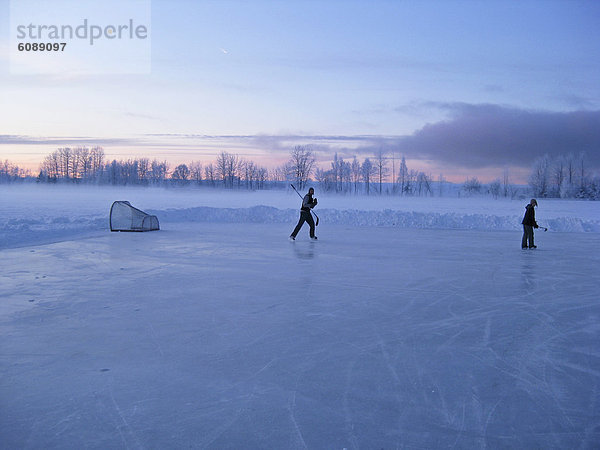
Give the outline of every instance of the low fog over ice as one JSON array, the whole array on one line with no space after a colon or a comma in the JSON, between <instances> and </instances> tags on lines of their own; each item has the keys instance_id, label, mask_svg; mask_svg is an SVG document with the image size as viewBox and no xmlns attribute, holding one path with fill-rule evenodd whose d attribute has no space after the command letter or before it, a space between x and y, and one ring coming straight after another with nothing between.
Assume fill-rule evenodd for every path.
<instances>
[{"instance_id":1,"label":"low fog over ice","mask_svg":"<svg viewBox=\"0 0 600 450\"><path fill-rule=\"evenodd\" d=\"M128 200L133 205L158 216L161 222L276 223L291 225L298 219L299 199L293 191L264 191L254 192L211 189L180 189L35 185L31 186L0 185L0 249L10 247L55 241L79 236L105 232L108 225L108 213L113 200ZM467 229L520 231L524 208L529 199L509 200L486 197L460 198L455 193L442 197L423 197L328 195L317 190L319 205L316 210L323 223L353 226L385 226L405 228ZM597 202L549 199L542 201L538 210L538 222L554 232L600 232L600 206Z\"/></svg>"}]
</instances>

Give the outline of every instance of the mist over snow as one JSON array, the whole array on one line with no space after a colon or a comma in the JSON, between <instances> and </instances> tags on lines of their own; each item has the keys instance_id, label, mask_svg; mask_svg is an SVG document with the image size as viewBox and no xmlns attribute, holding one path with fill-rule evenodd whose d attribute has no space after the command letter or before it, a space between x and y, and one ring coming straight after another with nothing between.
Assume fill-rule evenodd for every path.
<instances>
[{"instance_id":1,"label":"mist over snow","mask_svg":"<svg viewBox=\"0 0 600 450\"><path fill-rule=\"evenodd\" d=\"M297 220L300 200L293 191L267 190L254 192L205 188L197 189L75 186L61 185L1 185L0 190L0 248L27 245L30 241L38 243L67 239L72 235L107 231L110 206L114 200L127 200L140 209L158 216L162 228L173 222L254 223L272 223L291 224ZM463 229L518 231L527 200L494 199L489 196L459 197L455 194L439 197L362 196L326 194L321 195L317 190L319 205L316 210L324 229L328 224L352 226L381 226L407 228ZM553 232L600 232L600 204L596 202L569 200L541 199L538 211L538 221Z\"/></svg>"}]
</instances>

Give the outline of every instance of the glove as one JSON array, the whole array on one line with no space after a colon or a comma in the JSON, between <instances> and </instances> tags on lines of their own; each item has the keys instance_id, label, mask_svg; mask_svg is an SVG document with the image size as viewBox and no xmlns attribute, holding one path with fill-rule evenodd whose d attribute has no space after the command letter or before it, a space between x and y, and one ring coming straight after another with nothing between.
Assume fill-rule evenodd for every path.
<instances>
[{"instance_id":1,"label":"glove","mask_svg":"<svg viewBox=\"0 0 600 450\"><path fill-rule=\"evenodd\" d=\"M318 205L316 204L318 203L317 198L314 198L313 200L313 204L316 205Z\"/></svg>"},{"instance_id":2,"label":"glove","mask_svg":"<svg viewBox=\"0 0 600 450\"><path fill-rule=\"evenodd\" d=\"M536 224L535 223L534 228L538 229L536 228L538 228L540 227Z\"/></svg>"}]
</instances>

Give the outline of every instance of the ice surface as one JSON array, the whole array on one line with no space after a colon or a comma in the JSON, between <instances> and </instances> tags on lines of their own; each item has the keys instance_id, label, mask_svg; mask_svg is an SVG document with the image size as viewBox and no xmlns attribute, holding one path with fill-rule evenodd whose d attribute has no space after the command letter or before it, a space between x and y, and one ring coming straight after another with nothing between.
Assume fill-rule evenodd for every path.
<instances>
[{"instance_id":1,"label":"ice surface","mask_svg":"<svg viewBox=\"0 0 600 450\"><path fill-rule=\"evenodd\" d=\"M319 242L309 241L306 226L293 243L286 240L298 217L299 198L292 192L238 192L49 186L0 186L0 448L596 448L600 440L600 305L598 301L600 225L599 202L541 201L536 217L553 231L536 233L537 250L520 250L523 200L319 196ZM138 234L108 232L108 209L119 198L158 215L162 231Z\"/></svg>"},{"instance_id":2,"label":"ice surface","mask_svg":"<svg viewBox=\"0 0 600 450\"><path fill-rule=\"evenodd\" d=\"M5 249L1 253L0 435L3 448L594 448L600 441L600 309L598 293L599 233L536 233L538 250L520 250L520 232L364 227L322 224L318 228L319 242L308 241L306 227L293 244L285 239L295 224L161 222L163 231L142 234L109 233L44 245Z\"/></svg>"}]
</instances>

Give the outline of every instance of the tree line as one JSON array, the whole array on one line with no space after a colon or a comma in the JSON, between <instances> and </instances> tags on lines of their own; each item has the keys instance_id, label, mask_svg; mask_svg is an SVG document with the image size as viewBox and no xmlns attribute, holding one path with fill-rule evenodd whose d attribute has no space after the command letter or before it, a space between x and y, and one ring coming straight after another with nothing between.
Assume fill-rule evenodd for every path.
<instances>
[{"instance_id":1,"label":"tree line","mask_svg":"<svg viewBox=\"0 0 600 450\"><path fill-rule=\"evenodd\" d=\"M331 168L327 170L318 168L315 172L315 178L323 190L348 193L356 193L363 192L367 194L375 193L380 194L434 196L434 181L431 175L424 172L412 169L408 169L405 157L402 157L397 170L395 158L391 157L382 151L378 151L373 158L366 157L361 164L354 155L352 161L345 161L336 153L331 164ZM390 174L393 182L389 183ZM443 180L442 175L439 180Z\"/></svg>"},{"instance_id":2,"label":"tree line","mask_svg":"<svg viewBox=\"0 0 600 450\"><path fill-rule=\"evenodd\" d=\"M529 179L529 183L534 196L541 197L568 198L583 198L600 199L600 177L592 173L588 166L585 152L576 156L572 152L552 158L547 153L534 161Z\"/></svg>"},{"instance_id":3,"label":"tree line","mask_svg":"<svg viewBox=\"0 0 600 450\"><path fill-rule=\"evenodd\" d=\"M37 182L64 182L95 184L128 185L202 185L214 187L256 189L270 188L275 184L297 179L301 180L301 186L309 179L313 171L314 160L310 151L305 151L303 147L297 147L291 153L290 160L287 164L272 171L238 155L223 151L218 154L216 160L205 165L196 161L180 164L172 169L166 161L152 160L148 158L139 158L123 160L107 160L103 147L64 147L56 150L46 156L41 165Z\"/></svg>"},{"instance_id":4,"label":"tree line","mask_svg":"<svg viewBox=\"0 0 600 450\"><path fill-rule=\"evenodd\" d=\"M421 196L442 196L448 184L441 173L435 181L432 175L416 169L409 169L404 156L399 160L381 150L359 162L355 155L352 160L345 160L336 153L328 168L317 167L315 153L311 147L298 145L291 149L288 161L281 166L270 170L240 156L224 151L220 152L215 160L206 164L194 161L171 168L167 162L143 157L125 160L107 159L103 148L98 146L89 148L84 146L58 148L45 157L41 165L37 181L50 183L65 182L95 184L181 186L191 185L256 190L284 187L293 182L298 189L304 189L309 182L317 184L320 190L327 192L362 194ZM576 156L570 153L553 159L546 155L535 160L529 178L530 193L537 197L582 198L600 199L600 178L589 169L584 153ZM500 196L514 198L525 193L511 182L506 168L502 177L486 185L482 183L475 177L468 178L460 187L459 195L472 195L489 193L496 198ZM0 164L0 182L13 182L30 178L31 174L6 160Z\"/></svg>"},{"instance_id":5,"label":"tree line","mask_svg":"<svg viewBox=\"0 0 600 450\"><path fill-rule=\"evenodd\" d=\"M3 161L5 162L0 161L0 183L8 183L22 181L30 176L30 171L20 168L16 165L7 160Z\"/></svg>"}]
</instances>

